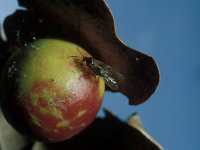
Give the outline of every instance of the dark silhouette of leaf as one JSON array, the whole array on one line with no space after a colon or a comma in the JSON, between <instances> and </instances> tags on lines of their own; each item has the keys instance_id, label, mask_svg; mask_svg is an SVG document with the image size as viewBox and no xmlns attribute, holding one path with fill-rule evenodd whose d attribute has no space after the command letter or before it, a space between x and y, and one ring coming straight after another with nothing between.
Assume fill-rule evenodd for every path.
<instances>
[{"instance_id":1,"label":"dark silhouette of leaf","mask_svg":"<svg viewBox=\"0 0 200 150\"><path fill-rule=\"evenodd\" d=\"M134 105L139 104L148 99L151 94L155 91L159 81L159 71L153 58L126 46L116 35L113 18L107 6L103 0L47 0L43 1L39 0L33 0L29 1L23 0L19 0L19 3L27 8L27 11L18 11L13 15L7 18L4 24L9 43L18 47L20 47L37 38L59 38L71 41L81 46L87 50L97 59L102 61L115 69L124 76L124 80L119 80L118 82L120 86L120 91L129 98L129 103Z\"/></svg>"},{"instance_id":2,"label":"dark silhouette of leaf","mask_svg":"<svg viewBox=\"0 0 200 150\"><path fill-rule=\"evenodd\" d=\"M0 138L0 149L3 150L50 150L78 149L87 150L105 150L109 149L126 150L163 150L163 148L154 140L148 134L142 126L140 120L139 115L135 114L130 117L127 122L123 122L106 110L106 114L105 118L98 118L87 128L78 135L70 139L63 142L55 143L48 143L34 142L34 143L17 132L10 126L4 118L0 111L0 129L1 133Z\"/></svg>"},{"instance_id":3,"label":"dark silhouette of leaf","mask_svg":"<svg viewBox=\"0 0 200 150\"><path fill-rule=\"evenodd\" d=\"M133 127L134 128L135 128L139 131L147 138L148 138L148 140L152 142L154 144L161 150L163 149L161 145L154 140L147 132L143 127L139 116L137 113L134 113L134 114L130 116L131 117L127 120L127 124Z\"/></svg>"},{"instance_id":4,"label":"dark silhouette of leaf","mask_svg":"<svg viewBox=\"0 0 200 150\"><path fill-rule=\"evenodd\" d=\"M106 111L106 117L102 119L100 118L96 119L89 127L78 135L71 139L58 143L45 143L47 144L36 142L33 149L34 150L55 150L59 149L60 150L69 149L94 150L105 150L109 149L122 150L162 150L162 147L150 138L148 134L146 133L145 132L143 128L139 129L133 125L129 125L128 123L120 121L119 119L110 113L111 112ZM139 118L137 114L132 117L136 118ZM137 122L136 119L135 122Z\"/></svg>"},{"instance_id":5,"label":"dark silhouette of leaf","mask_svg":"<svg viewBox=\"0 0 200 150\"><path fill-rule=\"evenodd\" d=\"M9 56L8 51L8 44L1 39L1 36L0 39L0 71L1 71L5 63Z\"/></svg>"}]
</instances>

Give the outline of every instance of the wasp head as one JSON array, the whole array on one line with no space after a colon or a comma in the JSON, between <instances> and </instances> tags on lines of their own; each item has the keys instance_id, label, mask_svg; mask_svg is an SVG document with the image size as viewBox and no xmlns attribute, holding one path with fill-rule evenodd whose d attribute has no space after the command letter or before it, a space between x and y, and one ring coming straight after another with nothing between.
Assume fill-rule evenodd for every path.
<instances>
[{"instance_id":1,"label":"wasp head","mask_svg":"<svg viewBox=\"0 0 200 150\"><path fill-rule=\"evenodd\" d=\"M84 62L86 62L87 65L90 65L94 63L94 58L90 57L85 57L81 60Z\"/></svg>"}]
</instances>

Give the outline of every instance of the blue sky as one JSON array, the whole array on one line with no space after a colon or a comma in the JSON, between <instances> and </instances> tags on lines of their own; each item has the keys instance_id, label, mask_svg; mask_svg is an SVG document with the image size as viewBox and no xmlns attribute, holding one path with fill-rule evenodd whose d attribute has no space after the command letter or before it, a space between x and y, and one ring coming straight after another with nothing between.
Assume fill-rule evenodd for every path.
<instances>
[{"instance_id":1,"label":"blue sky","mask_svg":"<svg viewBox=\"0 0 200 150\"><path fill-rule=\"evenodd\" d=\"M126 97L118 93L106 93L104 102L102 107L110 109L122 119L125 120L128 116L134 112L138 112L142 120L144 126L151 135L167 150L196 150L200 149L200 94L200 49L199 51L200 43L200 0L123 0L106 0L115 18L116 29L119 36L126 44L154 57L160 69L161 76L161 80L157 90L150 98L147 102L138 106L128 106L128 101ZM2 20L5 11L13 7L10 2L16 2L13 0L0 0L0 17Z\"/></svg>"}]
</instances>

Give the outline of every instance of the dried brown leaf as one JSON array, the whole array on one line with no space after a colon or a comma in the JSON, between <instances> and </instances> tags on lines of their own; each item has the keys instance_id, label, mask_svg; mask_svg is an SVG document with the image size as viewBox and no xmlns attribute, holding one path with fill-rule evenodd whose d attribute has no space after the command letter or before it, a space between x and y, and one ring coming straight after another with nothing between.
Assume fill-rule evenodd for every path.
<instances>
[{"instance_id":1,"label":"dried brown leaf","mask_svg":"<svg viewBox=\"0 0 200 150\"><path fill-rule=\"evenodd\" d=\"M148 99L151 94L155 91L159 81L159 71L153 58L126 46L116 35L113 18L109 9L103 0L73 0L44 0L46 1L37 0L27 1L23 0L19 0L20 4L27 7L28 11L18 11L12 16L7 18L5 24L5 28L9 41L13 45L23 45L30 41L34 40L36 38L45 38L47 37L60 38L71 41L81 46L87 50L96 58L111 66L124 76L124 80L119 82L121 92L129 98L129 103L134 105L139 104Z\"/></svg>"}]
</instances>

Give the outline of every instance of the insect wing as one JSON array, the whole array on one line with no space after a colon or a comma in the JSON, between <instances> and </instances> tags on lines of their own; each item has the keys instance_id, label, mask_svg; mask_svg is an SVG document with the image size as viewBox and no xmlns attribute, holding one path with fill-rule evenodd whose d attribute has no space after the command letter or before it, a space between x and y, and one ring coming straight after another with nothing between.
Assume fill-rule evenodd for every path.
<instances>
[{"instance_id":1,"label":"insect wing","mask_svg":"<svg viewBox=\"0 0 200 150\"><path fill-rule=\"evenodd\" d=\"M107 86L111 88L113 90L118 90L119 88L119 87L115 79L110 76L105 76L107 75L103 74L102 77L104 80Z\"/></svg>"},{"instance_id":2,"label":"insect wing","mask_svg":"<svg viewBox=\"0 0 200 150\"><path fill-rule=\"evenodd\" d=\"M107 86L111 88L113 90L119 90L119 86L117 81L118 77L117 77L119 73L113 69L113 68L98 60L96 60L95 63L96 67L97 65L100 71L99 73L100 75L104 80Z\"/></svg>"}]
</instances>

